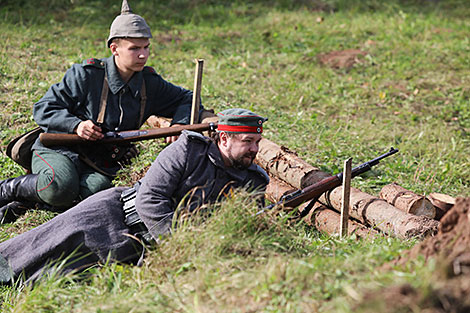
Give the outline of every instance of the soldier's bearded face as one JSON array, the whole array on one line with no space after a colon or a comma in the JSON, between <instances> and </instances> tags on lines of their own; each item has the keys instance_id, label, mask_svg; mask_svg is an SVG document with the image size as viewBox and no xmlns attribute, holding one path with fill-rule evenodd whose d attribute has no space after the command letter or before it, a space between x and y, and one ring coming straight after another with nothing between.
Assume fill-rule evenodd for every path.
<instances>
[{"instance_id":1,"label":"soldier's bearded face","mask_svg":"<svg viewBox=\"0 0 470 313\"><path fill-rule=\"evenodd\" d=\"M127 72L131 71L135 72L142 71L146 63L149 56L149 49L150 43L148 38L122 38L116 43L112 43L110 47L112 52L115 57L116 64L120 71Z\"/></svg>"},{"instance_id":2,"label":"soldier's bearded face","mask_svg":"<svg viewBox=\"0 0 470 313\"><path fill-rule=\"evenodd\" d=\"M239 169L245 169L249 167L253 162L256 156L259 149L259 143L262 138L261 134L241 133L243 134L236 134L232 137L227 137L227 151L226 155L232 163L232 166Z\"/></svg>"}]
</instances>

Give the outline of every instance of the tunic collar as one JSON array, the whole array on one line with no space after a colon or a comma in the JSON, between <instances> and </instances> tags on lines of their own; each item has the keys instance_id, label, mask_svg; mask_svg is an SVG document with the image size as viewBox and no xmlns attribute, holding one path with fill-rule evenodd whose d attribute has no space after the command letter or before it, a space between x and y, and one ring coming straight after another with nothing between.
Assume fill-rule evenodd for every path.
<instances>
[{"instance_id":1,"label":"tunic collar","mask_svg":"<svg viewBox=\"0 0 470 313\"><path fill-rule=\"evenodd\" d=\"M129 87L131 95L136 98L140 93L143 81L143 75L142 71L134 73L134 74L131 78L127 84L123 81L115 64L114 60L114 56L105 59L106 72L108 79L108 83L110 90L113 94L116 94L120 91L127 86Z\"/></svg>"}]
</instances>

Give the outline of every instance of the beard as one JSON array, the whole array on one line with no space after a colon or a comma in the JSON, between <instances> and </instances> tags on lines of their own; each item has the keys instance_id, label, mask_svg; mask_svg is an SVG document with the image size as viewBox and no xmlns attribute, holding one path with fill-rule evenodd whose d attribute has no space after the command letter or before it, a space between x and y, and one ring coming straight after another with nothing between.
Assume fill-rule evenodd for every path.
<instances>
[{"instance_id":1,"label":"beard","mask_svg":"<svg viewBox=\"0 0 470 313\"><path fill-rule=\"evenodd\" d=\"M231 157L232 165L235 168L240 170L244 170L250 167L254 160L256 156L256 153L247 153L243 155L238 157Z\"/></svg>"}]
</instances>

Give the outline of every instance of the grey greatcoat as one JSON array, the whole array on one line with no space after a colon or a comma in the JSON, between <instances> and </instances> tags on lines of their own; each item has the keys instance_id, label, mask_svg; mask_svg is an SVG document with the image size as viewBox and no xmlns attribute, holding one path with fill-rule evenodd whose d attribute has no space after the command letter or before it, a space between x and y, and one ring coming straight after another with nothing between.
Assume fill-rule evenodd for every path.
<instances>
[{"instance_id":1,"label":"grey greatcoat","mask_svg":"<svg viewBox=\"0 0 470 313\"><path fill-rule=\"evenodd\" d=\"M106 261L109 256L111 260L132 263L139 259L143 247L127 235L131 232L124 222L123 205L120 200L121 193L129 188L115 187L100 192L86 199L79 204L42 225L0 244L0 253L7 261L15 278L23 273L27 279L34 279L41 276L47 264L69 256L61 272L88 267L93 264ZM136 201L136 209L145 225L155 239L170 232L172 219L177 205L187 206L191 210L202 204L220 200L224 195L224 191L231 187L243 187L263 191L269 180L266 174L261 168L254 164L244 171L225 167L217 145L207 138L197 133L184 131L178 140L163 150L152 165L143 179L137 183L139 186Z\"/></svg>"}]
</instances>

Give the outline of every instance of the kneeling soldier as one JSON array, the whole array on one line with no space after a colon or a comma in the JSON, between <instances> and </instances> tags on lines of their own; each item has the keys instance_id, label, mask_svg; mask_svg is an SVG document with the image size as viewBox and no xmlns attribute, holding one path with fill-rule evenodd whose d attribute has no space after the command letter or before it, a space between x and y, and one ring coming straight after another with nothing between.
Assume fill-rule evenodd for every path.
<instances>
[{"instance_id":1,"label":"kneeling soldier","mask_svg":"<svg viewBox=\"0 0 470 313\"><path fill-rule=\"evenodd\" d=\"M60 83L54 84L34 106L33 114L36 122L44 132L59 133L74 133L86 140L95 141L103 138L105 132L138 129L152 114L173 119L172 124L189 124L192 99L192 92L167 82L150 67L145 65L149 56L151 32L146 22L141 16L132 13L126 0L123 0L121 15L117 16L111 26L107 44L112 55L104 59L89 59L80 64L75 64L69 69ZM122 165L127 163L138 153L134 146L115 146L99 144L73 147L58 146L49 148L42 145L38 138L33 146L31 166L32 174L0 181L0 222L9 222L15 219L11 214L7 217L7 209L19 211L21 204L29 206L35 203L39 203L66 209L98 191L110 188L112 180Z\"/></svg>"}]
</instances>

